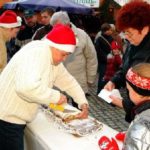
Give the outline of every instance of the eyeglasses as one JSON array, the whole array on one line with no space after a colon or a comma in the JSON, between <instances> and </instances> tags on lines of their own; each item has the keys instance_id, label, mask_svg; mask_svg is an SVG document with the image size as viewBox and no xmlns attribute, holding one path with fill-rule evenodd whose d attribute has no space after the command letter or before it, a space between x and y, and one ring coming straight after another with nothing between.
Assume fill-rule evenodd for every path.
<instances>
[{"instance_id":1,"label":"eyeglasses","mask_svg":"<svg viewBox=\"0 0 150 150\"><path fill-rule=\"evenodd\" d=\"M129 37L132 37L134 34L130 32L126 31L125 30L124 35L125 35Z\"/></svg>"}]
</instances>

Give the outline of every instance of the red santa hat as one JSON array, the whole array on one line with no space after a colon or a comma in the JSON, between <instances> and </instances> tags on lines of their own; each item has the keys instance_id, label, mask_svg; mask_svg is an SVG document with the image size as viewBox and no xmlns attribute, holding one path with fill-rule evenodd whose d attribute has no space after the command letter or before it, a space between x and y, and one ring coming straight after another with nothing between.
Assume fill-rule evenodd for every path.
<instances>
[{"instance_id":1,"label":"red santa hat","mask_svg":"<svg viewBox=\"0 0 150 150\"><path fill-rule=\"evenodd\" d=\"M74 52L76 45L76 40L75 35L71 28L65 25L60 24L56 24L58 25L55 25L51 31L47 34L45 39L43 40L45 41L51 46L56 48L60 50L72 53Z\"/></svg>"},{"instance_id":2,"label":"red santa hat","mask_svg":"<svg viewBox=\"0 0 150 150\"><path fill-rule=\"evenodd\" d=\"M0 27L9 28L13 28L21 26L21 21L22 21L20 17L16 15L16 13L10 10L6 10L5 13L4 11L0 17Z\"/></svg>"}]
</instances>

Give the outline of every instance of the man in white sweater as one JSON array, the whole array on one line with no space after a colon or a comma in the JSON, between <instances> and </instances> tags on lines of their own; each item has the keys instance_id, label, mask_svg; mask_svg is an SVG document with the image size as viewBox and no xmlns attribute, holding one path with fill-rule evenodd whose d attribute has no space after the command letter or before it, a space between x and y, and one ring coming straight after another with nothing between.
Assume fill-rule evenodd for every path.
<instances>
[{"instance_id":1,"label":"man in white sweater","mask_svg":"<svg viewBox=\"0 0 150 150\"><path fill-rule=\"evenodd\" d=\"M23 150L23 133L26 123L32 121L36 114L39 106L41 104L49 105L51 103L62 104L67 102L66 97L57 90L53 89L53 85L57 87L63 91L67 92L74 100L82 111L76 116L79 118L86 118L88 115L88 103L86 99L85 95L83 91L75 79L70 75L61 62L65 60L68 55L74 51L76 45L76 41L75 36L72 30L68 27L64 25L58 24L47 35L45 39L38 41L33 41L24 46L21 50L17 52L5 68L0 76L0 107L1 105L0 114L0 150Z\"/></svg>"},{"instance_id":2,"label":"man in white sweater","mask_svg":"<svg viewBox=\"0 0 150 150\"><path fill-rule=\"evenodd\" d=\"M80 85L88 97L89 94L89 89L92 84L94 84L96 78L98 61L97 60L97 56L96 51L93 44L91 39L87 33L83 30L77 27L71 22L67 12L63 11L59 11L54 13L51 18L50 23L53 26L60 23L68 26L72 29L76 37L77 41L76 48L74 52L63 62L64 65L67 69L70 74L73 75Z\"/></svg>"}]
</instances>

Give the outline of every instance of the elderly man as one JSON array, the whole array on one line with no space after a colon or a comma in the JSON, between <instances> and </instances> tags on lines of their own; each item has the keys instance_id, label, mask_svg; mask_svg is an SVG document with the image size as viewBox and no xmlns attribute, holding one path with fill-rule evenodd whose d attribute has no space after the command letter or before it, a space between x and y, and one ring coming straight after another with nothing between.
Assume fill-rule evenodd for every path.
<instances>
[{"instance_id":1,"label":"elderly man","mask_svg":"<svg viewBox=\"0 0 150 150\"><path fill-rule=\"evenodd\" d=\"M78 28L73 24L70 21L70 19L67 13L62 11L59 12L55 12L51 18L51 25L53 26L60 23L67 25L71 27L75 35L78 42L77 43L76 49L73 54L70 55L64 62L64 64L67 69L75 78L81 86L83 90L88 97L89 94L89 85L93 84L95 80L97 71L97 63L98 65L96 51L92 42L90 38L87 33L83 30L79 28Z\"/></svg>"},{"instance_id":2,"label":"elderly man","mask_svg":"<svg viewBox=\"0 0 150 150\"><path fill-rule=\"evenodd\" d=\"M19 30L19 28L21 25L21 19L20 17L16 15L16 13L10 10L8 10L4 12L3 13L0 17L0 74L6 65L7 63L7 53L6 42L9 42L11 39L16 37Z\"/></svg>"},{"instance_id":3,"label":"elderly man","mask_svg":"<svg viewBox=\"0 0 150 150\"><path fill-rule=\"evenodd\" d=\"M65 60L69 54L73 52L75 48L76 42L75 36L73 32L69 27L60 24L54 27L53 27L52 31L48 33L45 39L33 41L24 46L21 50L16 53L10 61L2 73L0 77L0 107L1 105L0 114L0 149L6 149L23 150L23 133L26 123L32 121L37 112L39 105L42 104L49 105L50 103L61 104L66 103L67 101L66 97L57 90L52 88L55 86L63 91L67 92L78 104L81 109L81 113L77 114L76 118L86 118L88 115L88 103L86 99L85 95L81 88L75 79L70 75L61 62Z\"/></svg>"}]
</instances>

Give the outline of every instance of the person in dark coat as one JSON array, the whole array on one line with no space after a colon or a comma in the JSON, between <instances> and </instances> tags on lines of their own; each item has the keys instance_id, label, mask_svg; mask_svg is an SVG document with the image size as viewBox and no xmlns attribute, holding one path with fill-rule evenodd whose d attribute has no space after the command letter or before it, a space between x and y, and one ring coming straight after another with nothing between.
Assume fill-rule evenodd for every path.
<instances>
[{"instance_id":1,"label":"person in dark coat","mask_svg":"<svg viewBox=\"0 0 150 150\"><path fill-rule=\"evenodd\" d=\"M41 13L41 21L42 25L45 25L38 29L37 30L34 34L32 38L32 40L39 40L43 38L46 34L52 30L52 26L50 25L50 21L52 14L53 16L54 10L52 8L46 7L48 8L43 8L45 9L41 10L40 15Z\"/></svg>"},{"instance_id":2,"label":"person in dark coat","mask_svg":"<svg viewBox=\"0 0 150 150\"><path fill-rule=\"evenodd\" d=\"M101 25L101 32L98 33L95 40L95 48L97 53L98 63L98 84L97 93L99 93L101 89L101 85L103 81L102 80L104 76L106 70L107 60L107 56L111 51L111 43L113 40L113 39L111 35L112 33L112 29L110 24L106 23L105 23Z\"/></svg>"},{"instance_id":3,"label":"person in dark coat","mask_svg":"<svg viewBox=\"0 0 150 150\"><path fill-rule=\"evenodd\" d=\"M123 57L123 61L122 65L119 70L105 86L104 88L108 90L113 90L111 89L125 87L126 83L125 82L125 76L129 68L139 63L144 62L150 62L150 6L147 2L141 1L132 1L123 6L119 11L116 20L116 24L119 30L123 31L125 35L125 37L129 42L127 48ZM134 105L132 101L128 98L128 90L127 93L127 98L122 101L119 99L115 97L110 97L113 99L112 103L118 106L123 107L126 113L126 115L125 120L129 122L133 121L132 120L131 115L131 109L132 109Z\"/></svg>"},{"instance_id":4,"label":"person in dark coat","mask_svg":"<svg viewBox=\"0 0 150 150\"><path fill-rule=\"evenodd\" d=\"M37 18L38 20L36 12L28 9L29 10L25 10L23 14L25 22L25 25L21 27L21 28L15 40L15 44L17 52L22 46L23 46L30 42L32 39L32 37L36 30L42 26L39 24Z\"/></svg>"}]
</instances>

